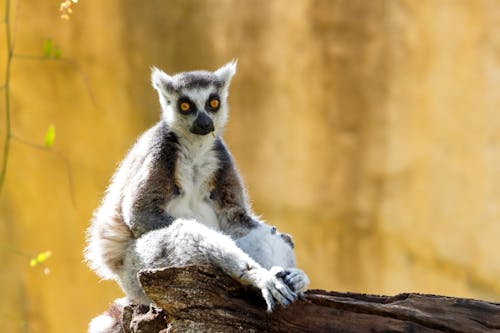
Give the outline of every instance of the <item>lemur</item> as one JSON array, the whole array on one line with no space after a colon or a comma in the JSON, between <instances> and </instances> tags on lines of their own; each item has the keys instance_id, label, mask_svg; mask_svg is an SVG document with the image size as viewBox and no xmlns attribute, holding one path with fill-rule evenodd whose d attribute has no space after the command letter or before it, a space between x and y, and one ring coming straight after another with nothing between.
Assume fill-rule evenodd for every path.
<instances>
[{"instance_id":1,"label":"lemur","mask_svg":"<svg viewBox=\"0 0 500 333\"><path fill-rule=\"evenodd\" d=\"M236 71L236 62L232 61L213 72L205 71L184 72L171 76L156 68L152 70L152 84L158 93L162 112L160 121L141 135L114 173L101 205L94 213L88 232L88 243L85 253L88 263L103 279L115 279L126 294L129 302L147 304L151 302L140 286L136 273L143 269L198 264L214 265L244 285L250 285L259 288L267 305L267 311L272 311L276 303L286 306L297 299L307 287L309 280L303 271L295 267L292 237L278 231L257 218L250 208L244 186L230 154L221 136L228 117L228 91L231 80Z\"/></svg>"}]
</instances>

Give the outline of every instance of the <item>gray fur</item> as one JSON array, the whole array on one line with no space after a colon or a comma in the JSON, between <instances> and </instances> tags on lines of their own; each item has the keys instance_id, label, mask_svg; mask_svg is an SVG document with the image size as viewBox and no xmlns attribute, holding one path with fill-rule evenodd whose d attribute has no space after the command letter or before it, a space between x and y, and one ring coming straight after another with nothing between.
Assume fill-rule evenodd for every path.
<instances>
[{"instance_id":1,"label":"gray fur","mask_svg":"<svg viewBox=\"0 0 500 333\"><path fill-rule=\"evenodd\" d=\"M240 176L234 164L233 158L227 149L222 139L218 138L215 142L214 149L216 151L219 162L219 168L214 176L214 185L212 190L210 196L218 213L220 226L223 232L237 238L244 236L241 231L247 229L252 229L260 224L250 211L247 195Z\"/></svg>"},{"instance_id":2,"label":"gray fur","mask_svg":"<svg viewBox=\"0 0 500 333\"><path fill-rule=\"evenodd\" d=\"M176 92L180 92L183 88L187 89L202 88L206 88L211 85L218 89L222 88L225 83L214 74L210 72L206 71L194 71L192 72L187 72L178 74L173 77L174 81L172 87Z\"/></svg>"},{"instance_id":3,"label":"gray fur","mask_svg":"<svg viewBox=\"0 0 500 333\"><path fill-rule=\"evenodd\" d=\"M173 77L157 69L153 69L152 82L159 95L162 111L162 119L139 138L115 172L102 203L96 211L88 232L88 243L86 257L91 267L104 278L115 279L126 293L129 301L146 304L150 302L138 283L137 273L140 269L195 264L209 264L217 266L242 283L250 285L260 289L270 312L276 302L284 306L294 301L307 287L308 279L304 272L295 268L292 238L258 220L250 209L246 192L233 160L220 135L227 120L228 112L227 99L229 83L235 72L236 65L233 61L214 72L199 71L178 74ZM183 114L178 110L177 99L186 95L196 106L196 112L202 112L208 98L215 93L220 97L220 109L216 112L207 112L214 124L213 134L198 135L188 131L197 114Z\"/></svg>"},{"instance_id":4,"label":"gray fur","mask_svg":"<svg viewBox=\"0 0 500 333\"><path fill-rule=\"evenodd\" d=\"M141 168L147 168L148 177L144 179L144 174L137 171L124 165L121 169L126 169L129 173L129 178L128 188L124 189L124 199L132 203L128 207L129 211L125 212L130 218L125 220L125 222L132 232L135 238L139 238L145 232L167 226L175 219L163 209L166 203L174 197L178 191L177 185L175 183L175 163L177 156L177 147L178 141L176 135L168 130L166 126L163 122L159 122L152 129L153 134L148 148L148 156L145 158ZM141 152L132 152L139 156Z\"/></svg>"}]
</instances>

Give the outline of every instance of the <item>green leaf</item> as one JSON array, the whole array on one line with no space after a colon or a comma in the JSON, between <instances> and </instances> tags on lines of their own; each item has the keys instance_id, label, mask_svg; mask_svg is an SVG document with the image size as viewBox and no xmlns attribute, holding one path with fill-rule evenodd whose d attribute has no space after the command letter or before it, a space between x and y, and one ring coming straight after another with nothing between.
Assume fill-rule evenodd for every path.
<instances>
[{"instance_id":1,"label":"green leaf","mask_svg":"<svg viewBox=\"0 0 500 333\"><path fill-rule=\"evenodd\" d=\"M47 58L50 58L53 52L53 43L51 39L47 39L44 41L43 50L43 56Z\"/></svg>"},{"instance_id":2,"label":"green leaf","mask_svg":"<svg viewBox=\"0 0 500 333\"><path fill-rule=\"evenodd\" d=\"M50 148L53 146L55 138L56 133L55 132L55 126L51 124L48 128L45 135L45 147Z\"/></svg>"},{"instance_id":3,"label":"green leaf","mask_svg":"<svg viewBox=\"0 0 500 333\"><path fill-rule=\"evenodd\" d=\"M55 47L53 54L54 58L59 59L60 57L61 59L62 53L59 47Z\"/></svg>"},{"instance_id":4,"label":"green leaf","mask_svg":"<svg viewBox=\"0 0 500 333\"><path fill-rule=\"evenodd\" d=\"M51 251L45 251L37 254L36 257L30 259L29 264L30 267L35 267L39 265L40 264L44 263L47 259L51 257L52 253Z\"/></svg>"},{"instance_id":5,"label":"green leaf","mask_svg":"<svg viewBox=\"0 0 500 333\"><path fill-rule=\"evenodd\" d=\"M50 251L46 251L38 254L36 259L37 261L37 262L41 263L45 261L51 256L51 252Z\"/></svg>"}]
</instances>

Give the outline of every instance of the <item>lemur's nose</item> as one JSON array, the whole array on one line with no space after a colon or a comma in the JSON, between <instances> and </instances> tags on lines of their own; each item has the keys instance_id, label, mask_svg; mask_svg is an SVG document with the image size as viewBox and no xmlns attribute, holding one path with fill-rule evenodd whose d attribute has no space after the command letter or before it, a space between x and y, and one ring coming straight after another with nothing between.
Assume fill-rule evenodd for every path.
<instances>
[{"instance_id":1,"label":"lemur's nose","mask_svg":"<svg viewBox=\"0 0 500 333\"><path fill-rule=\"evenodd\" d=\"M195 120L190 130L191 130L192 133L200 135L205 135L213 131L214 131L214 125L212 120L206 113L202 112L201 111Z\"/></svg>"},{"instance_id":2,"label":"lemur's nose","mask_svg":"<svg viewBox=\"0 0 500 333\"><path fill-rule=\"evenodd\" d=\"M203 129L210 127L212 124L213 126L212 120L204 113L200 113L200 115L196 118L196 122L199 127Z\"/></svg>"}]
</instances>

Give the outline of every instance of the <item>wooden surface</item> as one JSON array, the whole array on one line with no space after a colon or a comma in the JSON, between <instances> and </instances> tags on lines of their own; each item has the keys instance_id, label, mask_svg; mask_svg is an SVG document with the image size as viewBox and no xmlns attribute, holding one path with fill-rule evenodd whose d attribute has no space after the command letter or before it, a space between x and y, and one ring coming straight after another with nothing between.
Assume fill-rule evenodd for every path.
<instances>
[{"instance_id":1,"label":"wooden surface","mask_svg":"<svg viewBox=\"0 0 500 333\"><path fill-rule=\"evenodd\" d=\"M198 266L145 271L140 273L140 280L147 294L154 300L158 307L150 306L129 306L124 309L123 322L126 332L272 332L452 332L470 333L483 332L500 332L500 304L475 300L431 295L413 294L401 294L394 296L379 296L363 294L328 292L321 290L311 290L306 293L306 299L298 301L287 308L279 308L271 314L266 313L264 303L257 290L244 289L240 284L214 268Z\"/></svg>"}]
</instances>

